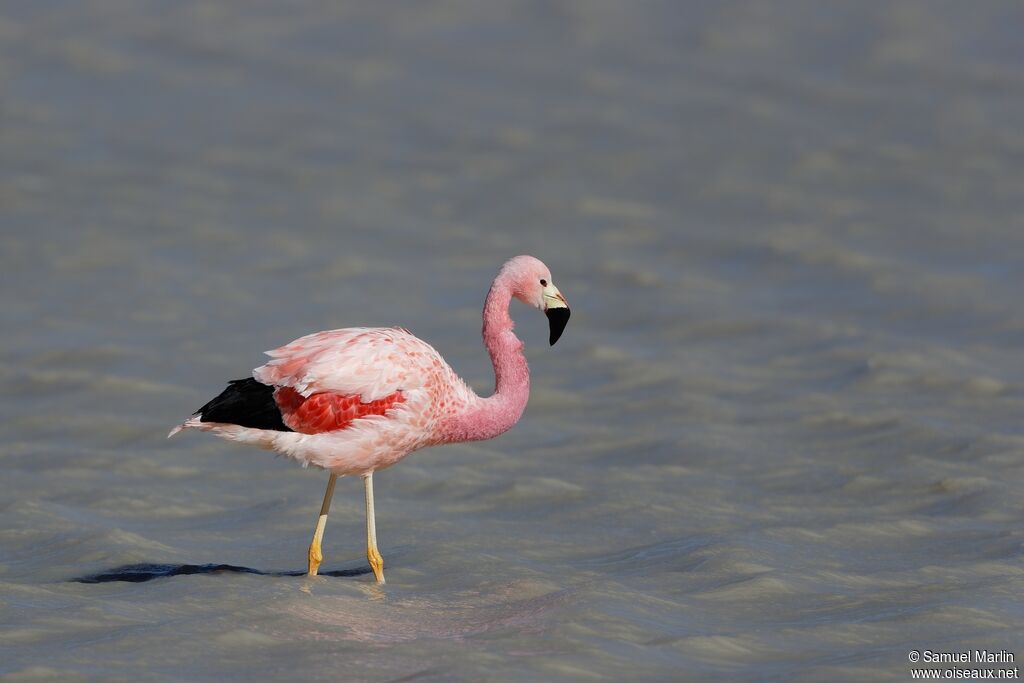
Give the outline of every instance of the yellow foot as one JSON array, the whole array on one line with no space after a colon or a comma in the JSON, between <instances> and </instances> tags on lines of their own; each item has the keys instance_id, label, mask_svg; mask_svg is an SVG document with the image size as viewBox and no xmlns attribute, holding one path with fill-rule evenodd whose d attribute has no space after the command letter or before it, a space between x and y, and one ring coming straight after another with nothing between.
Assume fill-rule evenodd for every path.
<instances>
[{"instance_id":1,"label":"yellow foot","mask_svg":"<svg viewBox=\"0 0 1024 683\"><path fill-rule=\"evenodd\" d=\"M385 583L385 580L383 572L384 562L382 557L376 548L369 548L367 553L368 560L378 583L381 584Z\"/></svg>"},{"instance_id":2,"label":"yellow foot","mask_svg":"<svg viewBox=\"0 0 1024 683\"><path fill-rule=\"evenodd\" d=\"M310 545L308 553L308 576L316 576L323 558L320 545L317 542Z\"/></svg>"}]
</instances>

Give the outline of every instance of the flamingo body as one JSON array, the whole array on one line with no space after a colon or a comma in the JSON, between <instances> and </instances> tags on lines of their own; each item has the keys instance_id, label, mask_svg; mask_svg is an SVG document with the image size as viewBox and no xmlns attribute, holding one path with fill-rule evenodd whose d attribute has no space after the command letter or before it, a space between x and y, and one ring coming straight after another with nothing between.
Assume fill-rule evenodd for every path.
<instances>
[{"instance_id":1,"label":"flamingo body","mask_svg":"<svg viewBox=\"0 0 1024 683\"><path fill-rule=\"evenodd\" d=\"M253 371L254 380L273 389L272 399L289 431L256 428L235 424L205 420L202 410L181 426L210 432L227 439L275 450L306 465L315 465L339 475L361 475L391 466L416 449L445 441L444 418L465 408L477 397L430 345L401 328L350 328L313 333L267 353L273 360Z\"/></svg>"},{"instance_id":2,"label":"flamingo body","mask_svg":"<svg viewBox=\"0 0 1024 683\"><path fill-rule=\"evenodd\" d=\"M493 283L485 303L483 336L496 371L496 391L491 397L481 398L466 384L431 345L402 328L347 328L312 333L266 353L272 359L252 372L252 377L267 393L247 410L281 416L273 428L243 417L222 421L207 410L213 401L171 432L189 429L208 431L230 440L271 449L307 465L315 465L338 475L363 475L391 466L415 450L437 444L492 438L514 425L523 413L529 394L529 373L520 342L513 332L507 306L513 296L545 309L544 289L552 289L563 304L565 299L549 284L551 275L545 265L533 257L521 256L507 262Z\"/></svg>"}]
</instances>

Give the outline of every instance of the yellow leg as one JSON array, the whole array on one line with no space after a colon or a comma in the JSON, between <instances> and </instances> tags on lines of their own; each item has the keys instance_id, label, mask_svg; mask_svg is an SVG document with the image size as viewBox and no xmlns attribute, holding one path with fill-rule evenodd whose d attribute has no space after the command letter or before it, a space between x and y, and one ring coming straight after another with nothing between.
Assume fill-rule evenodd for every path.
<instances>
[{"instance_id":1,"label":"yellow leg","mask_svg":"<svg viewBox=\"0 0 1024 683\"><path fill-rule=\"evenodd\" d=\"M337 477L337 475L332 473L329 479L315 530L308 553L308 575L313 576L317 575L319 567L322 561L323 557L321 549L321 543Z\"/></svg>"},{"instance_id":2,"label":"yellow leg","mask_svg":"<svg viewBox=\"0 0 1024 683\"><path fill-rule=\"evenodd\" d=\"M372 473L363 476L366 504L367 534L367 557L378 583L385 583L383 571L384 561L377 547L375 525Z\"/></svg>"}]
</instances>

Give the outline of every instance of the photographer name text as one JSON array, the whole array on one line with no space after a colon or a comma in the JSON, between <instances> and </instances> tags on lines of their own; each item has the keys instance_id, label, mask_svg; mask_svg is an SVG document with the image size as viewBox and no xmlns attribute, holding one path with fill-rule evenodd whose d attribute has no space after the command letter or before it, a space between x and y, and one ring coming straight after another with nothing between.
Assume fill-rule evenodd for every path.
<instances>
[{"instance_id":1,"label":"photographer name text","mask_svg":"<svg viewBox=\"0 0 1024 683\"><path fill-rule=\"evenodd\" d=\"M922 663L1011 663L1015 661L1014 653L1004 650L995 651L981 650L948 651L944 652L928 650L922 650L918 661ZM913 662L917 660L912 658Z\"/></svg>"}]
</instances>

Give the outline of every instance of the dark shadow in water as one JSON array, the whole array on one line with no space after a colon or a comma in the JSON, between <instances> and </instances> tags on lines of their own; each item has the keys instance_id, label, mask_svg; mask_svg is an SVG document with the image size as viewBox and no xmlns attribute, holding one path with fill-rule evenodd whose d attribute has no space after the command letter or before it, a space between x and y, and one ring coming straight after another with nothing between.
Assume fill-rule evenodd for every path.
<instances>
[{"instance_id":1,"label":"dark shadow in water","mask_svg":"<svg viewBox=\"0 0 1024 683\"><path fill-rule=\"evenodd\" d=\"M128 582L143 582L161 578L183 575L228 573L239 573L269 576L292 577L306 576L307 571L267 571L247 567L222 564L132 564L115 568L108 571L71 579L72 582L87 583ZM320 576L343 577L366 575L372 572L370 567L319 572Z\"/></svg>"}]
</instances>

